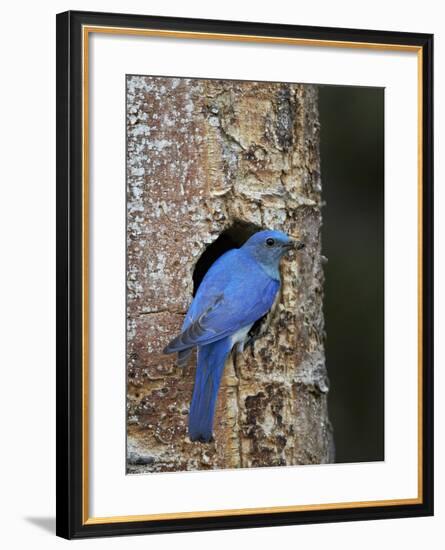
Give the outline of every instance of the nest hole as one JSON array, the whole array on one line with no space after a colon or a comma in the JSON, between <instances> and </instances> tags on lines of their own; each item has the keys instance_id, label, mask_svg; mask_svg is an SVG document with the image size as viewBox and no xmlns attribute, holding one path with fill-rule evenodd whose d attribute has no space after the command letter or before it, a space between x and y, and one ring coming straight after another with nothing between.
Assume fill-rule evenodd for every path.
<instances>
[{"instance_id":1,"label":"nest hole","mask_svg":"<svg viewBox=\"0 0 445 550\"><path fill-rule=\"evenodd\" d=\"M194 297L203 278L213 263L221 256L228 251L241 246L255 233L263 229L259 226L252 223L237 220L229 227L222 232L216 240L209 244L201 255L196 264L193 274L193 295Z\"/></svg>"},{"instance_id":2,"label":"nest hole","mask_svg":"<svg viewBox=\"0 0 445 550\"><path fill-rule=\"evenodd\" d=\"M193 275L193 284L194 282L193 296L195 296L201 282L208 270L215 261L226 252L232 249L241 247L253 234L264 229L264 228L255 224L239 220L236 220L232 225L222 232L216 240L207 246L196 263ZM255 322L249 332L249 344L252 345L254 341L258 338L261 332L261 328L268 314L266 314Z\"/></svg>"}]
</instances>

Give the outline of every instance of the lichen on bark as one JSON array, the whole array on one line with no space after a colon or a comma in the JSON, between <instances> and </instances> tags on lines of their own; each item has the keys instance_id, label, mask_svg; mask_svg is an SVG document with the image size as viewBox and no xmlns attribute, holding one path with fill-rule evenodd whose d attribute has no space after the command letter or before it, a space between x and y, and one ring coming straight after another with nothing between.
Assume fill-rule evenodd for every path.
<instances>
[{"instance_id":1,"label":"lichen on bark","mask_svg":"<svg viewBox=\"0 0 445 550\"><path fill-rule=\"evenodd\" d=\"M129 473L326 463L333 461L332 433L327 410L328 381L324 355L323 280L321 245L321 191L317 87L309 85L136 76L127 76L127 469ZM163 355L162 349L179 330L191 300L195 265L210 243L230 227L241 222L257 227L280 229L304 241L306 248L299 254L283 261L281 294L253 346L227 361L220 390L215 421L215 442L207 444L192 442L187 438L187 418L194 378L194 356L188 367L179 370L175 357Z\"/></svg>"}]
</instances>

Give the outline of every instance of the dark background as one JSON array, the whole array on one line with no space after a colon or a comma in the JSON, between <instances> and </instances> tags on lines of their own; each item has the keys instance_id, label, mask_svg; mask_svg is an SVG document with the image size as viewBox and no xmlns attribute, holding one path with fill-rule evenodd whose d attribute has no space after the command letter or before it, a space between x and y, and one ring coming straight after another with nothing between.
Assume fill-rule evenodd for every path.
<instances>
[{"instance_id":1,"label":"dark background","mask_svg":"<svg viewBox=\"0 0 445 550\"><path fill-rule=\"evenodd\" d=\"M321 163L324 206L323 213L323 253L328 259L325 269L325 294L324 309L327 335L326 348L327 365L331 387L329 402L330 419L333 425L337 462L374 461L384 459L384 90L380 88L369 88L334 86L319 86L319 103L321 130Z\"/></svg>"}]
</instances>

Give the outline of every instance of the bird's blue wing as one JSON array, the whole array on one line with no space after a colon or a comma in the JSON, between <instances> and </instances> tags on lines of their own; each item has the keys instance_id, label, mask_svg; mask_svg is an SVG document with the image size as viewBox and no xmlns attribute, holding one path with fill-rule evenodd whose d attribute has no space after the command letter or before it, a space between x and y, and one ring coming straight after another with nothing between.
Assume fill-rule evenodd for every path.
<instances>
[{"instance_id":1,"label":"bird's blue wing","mask_svg":"<svg viewBox=\"0 0 445 550\"><path fill-rule=\"evenodd\" d=\"M204 278L186 316L181 334L173 340L165 349L166 353L180 352L198 345L202 346L219 340L254 322L268 312L272 305L279 287L279 282L269 276L253 261L237 250L233 250L220 257L211 267Z\"/></svg>"}]
</instances>

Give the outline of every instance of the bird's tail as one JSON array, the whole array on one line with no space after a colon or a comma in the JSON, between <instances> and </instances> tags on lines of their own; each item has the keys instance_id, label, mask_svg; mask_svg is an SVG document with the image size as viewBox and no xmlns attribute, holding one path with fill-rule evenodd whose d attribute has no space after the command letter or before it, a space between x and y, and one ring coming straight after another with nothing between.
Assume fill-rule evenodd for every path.
<instances>
[{"instance_id":1,"label":"bird's tail","mask_svg":"<svg viewBox=\"0 0 445 550\"><path fill-rule=\"evenodd\" d=\"M198 355L195 382L190 410L189 421L189 436L192 441L210 442L212 438L213 426L213 421L217 397L225 362L231 347L230 337L212 343L198 348Z\"/></svg>"}]
</instances>

